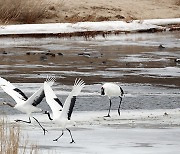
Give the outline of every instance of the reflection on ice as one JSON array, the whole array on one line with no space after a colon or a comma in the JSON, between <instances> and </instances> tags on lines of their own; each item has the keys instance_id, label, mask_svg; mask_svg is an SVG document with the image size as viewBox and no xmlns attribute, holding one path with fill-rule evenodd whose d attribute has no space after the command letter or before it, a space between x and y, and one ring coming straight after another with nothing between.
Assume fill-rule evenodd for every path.
<instances>
[{"instance_id":1,"label":"reflection on ice","mask_svg":"<svg viewBox=\"0 0 180 154\"><path fill-rule=\"evenodd\" d=\"M147 54L146 57L143 57L143 55L130 55L126 57L124 57L122 58L117 61L131 62L153 62L157 61L155 62L160 61L164 61L164 62L168 60L164 58L150 58Z\"/></svg>"},{"instance_id":2,"label":"reflection on ice","mask_svg":"<svg viewBox=\"0 0 180 154\"><path fill-rule=\"evenodd\" d=\"M173 60L179 58L179 35L174 32L171 33L167 32L165 33L141 34L124 34L115 36L111 35L104 38L99 36L87 39L75 37L69 38L14 38L0 38L0 60L0 65L2 77L7 77L16 81L19 75L23 78L20 80L28 83L31 77L33 82L37 82L36 78L40 77L44 77L45 74L55 74L59 80L62 78L66 80L66 83L70 84L70 80L69 77L82 77L88 83L98 83L102 81L110 81L127 83L134 83L138 82L151 83L165 85L179 86L175 79L166 81L164 80L159 81L161 78L168 79L169 77L177 78L179 70L176 66L179 65ZM44 55L44 51L50 53L55 56ZM160 43L166 48L159 49ZM36 52L38 54L28 54L26 53ZM154 76L158 79L154 82ZM6 51L6 56L2 53ZM61 56L57 54L61 52ZM157 70L160 69L160 72Z\"/></svg>"},{"instance_id":3,"label":"reflection on ice","mask_svg":"<svg viewBox=\"0 0 180 154\"><path fill-rule=\"evenodd\" d=\"M163 44L166 47L171 48L176 47L180 47L179 40L177 37L175 40L173 36L178 37L178 33L174 32L167 32L165 33L150 33L140 34L142 33L130 34L112 35L105 37L105 38L101 36L97 36L94 38L89 38L88 40L84 40L84 38L75 37L68 39L70 38L58 38L54 37L44 38L38 39L40 38L15 38L17 39L11 38L0 38L0 47L26 47L34 45L37 46L37 45L42 47L43 48L47 48L52 51L54 45L55 49L63 49L68 50L72 48L73 48L73 42L77 42L76 41L80 42L80 44L87 44L91 42L92 44L97 45L103 46L116 45L127 45L148 46L159 46L159 44ZM166 37L163 36L166 35Z\"/></svg>"},{"instance_id":4,"label":"reflection on ice","mask_svg":"<svg viewBox=\"0 0 180 154\"><path fill-rule=\"evenodd\" d=\"M130 71L132 72L127 74L134 74L134 75L136 74L143 75L156 76L156 78L167 77L180 77L180 68L178 67L168 67L164 68L109 68L106 70L113 71Z\"/></svg>"}]
</instances>

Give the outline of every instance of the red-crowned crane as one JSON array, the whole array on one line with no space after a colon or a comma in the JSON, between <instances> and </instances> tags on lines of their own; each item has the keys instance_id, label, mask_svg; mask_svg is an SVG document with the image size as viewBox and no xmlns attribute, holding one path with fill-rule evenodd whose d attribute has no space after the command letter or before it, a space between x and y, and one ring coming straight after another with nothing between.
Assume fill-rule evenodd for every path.
<instances>
[{"instance_id":1,"label":"red-crowned crane","mask_svg":"<svg viewBox=\"0 0 180 154\"><path fill-rule=\"evenodd\" d=\"M123 89L118 85L114 83L105 83L101 88L101 95L105 95L108 96L110 103L108 114L108 115L104 117L110 117L110 112L112 103L111 101L111 97L119 97L120 99L120 101L118 109L118 113L120 116L120 108L122 100L122 97L124 93Z\"/></svg>"},{"instance_id":2,"label":"red-crowned crane","mask_svg":"<svg viewBox=\"0 0 180 154\"><path fill-rule=\"evenodd\" d=\"M7 102L3 102L2 105L7 105L22 112L27 114L29 117L29 121L19 120L19 119L14 121L19 122L31 123L31 113L36 112L42 112L42 109L41 109L37 107L36 106L41 103L42 99L45 97L44 90L44 85L41 86L33 95L28 98L20 89L16 87L4 78L0 77L0 85L3 90L14 99L16 103L15 105ZM48 85L52 86L55 80L55 77L50 77L46 79ZM32 116L35 121L36 119L36 121L43 130L45 135L46 130L45 129L34 116Z\"/></svg>"},{"instance_id":3,"label":"red-crowned crane","mask_svg":"<svg viewBox=\"0 0 180 154\"><path fill-rule=\"evenodd\" d=\"M61 135L57 138L52 141L58 141L64 133L65 128L68 132L69 132L71 137L71 142L69 143L75 143L75 142L72 136L70 129L67 128L67 124L70 122L72 113L73 112L73 108L75 104L77 95L79 95L79 94L84 86L85 85L84 81L80 79L76 79L73 87L71 93L70 93L65 101L64 105L63 106L60 100L59 100L55 94L52 89L47 82L44 82L44 88L46 99L46 101L49 105L52 111L53 116L51 117L49 112L47 111L43 112L48 115L49 119L53 122L59 125L62 131Z\"/></svg>"}]
</instances>

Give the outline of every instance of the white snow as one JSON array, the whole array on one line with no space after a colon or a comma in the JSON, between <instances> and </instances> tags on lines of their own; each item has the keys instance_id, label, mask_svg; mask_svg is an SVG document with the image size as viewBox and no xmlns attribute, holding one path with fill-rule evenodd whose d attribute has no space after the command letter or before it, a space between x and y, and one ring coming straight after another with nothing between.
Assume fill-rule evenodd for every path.
<instances>
[{"instance_id":1,"label":"white snow","mask_svg":"<svg viewBox=\"0 0 180 154\"><path fill-rule=\"evenodd\" d=\"M162 19L142 20L135 20L128 23L123 21L113 21L93 22L87 22L67 23L59 23L39 24L31 24L11 25L4 25L0 26L0 35L15 34L49 34L68 33L80 32L89 31L126 31L131 32L141 30L146 30L155 28L158 29L165 29L160 25L175 24L179 24L180 22L180 18L177 18L173 19Z\"/></svg>"},{"instance_id":2,"label":"white snow","mask_svg":"<svg viewBox=\"0 0 180 154\"><path fill-rule=\"evenodd\" d=\"M143 20L142 23L150 24L157 25L162 25L160 26L164 25L177 24L179 24L180 20L179 22L180 18L173 18L175 19L171 18L173 19L155 19Z\"/></svg>"}]
</instances>

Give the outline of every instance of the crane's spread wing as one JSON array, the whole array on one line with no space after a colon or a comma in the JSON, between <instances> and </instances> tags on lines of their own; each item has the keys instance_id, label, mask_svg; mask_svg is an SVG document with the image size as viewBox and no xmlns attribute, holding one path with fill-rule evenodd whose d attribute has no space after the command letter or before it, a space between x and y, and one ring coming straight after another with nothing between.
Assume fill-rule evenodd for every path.
<instances>
[{"instance_id":1,"label":"crane's spread wing","mask_svg":"<svg viewBox=\"0 0 180 154\"><path fill-rule=\"evenodd\" d=\"M27 103L34 105L32 106L36 106L41 103L41 102L45 96L44 89L44 85L43 85L30 97L29 98L26 103L29 104ZM49 86L52 86L53 85L55 81L55 77L51 76L49 77L47 77L46 82Z\"/></svg>"},{"instance_id":2,"label":"crane's spread wing","mask_svg":"<svg viewBox=\"0 0 180 154\"><path fill-rule=\"evenodd\" d=\"M72 90L71 92L67 98L64 104L63 110L61 116L63 116L67 118L69 121L71 118L71 116L73 109L74 106L76 101L76 96L79 95L82 89L85 85L84 81L80 79L76 79Z\"/></svg>"},{"instance_id":3,"label":"crane's spread wing","mask_svg":"<svg viewBox=\"0 0 180 154\"><path fill-rule=\"evenodd\" d=\"M61 111L62 111L63 106L60 100L59 100L50 86L47 82L44 82L44 89L46 101L50 107L53 113L53 120L55 116L59 116L60 112Z\"/></svg>"},{"instance_id":4,"label":"crane's spread wing","mask_svg":"<svg viewBox=\"0 0 180 154\"><path fill-rule=\"evenodd\" d=\"M16 103L23 101L26 101L28 99L26 95L19 89L17 88L12 84L8 81L1 77L0 78L0 85L2 89L16 101Z\"/></svg>"}]
</instances>

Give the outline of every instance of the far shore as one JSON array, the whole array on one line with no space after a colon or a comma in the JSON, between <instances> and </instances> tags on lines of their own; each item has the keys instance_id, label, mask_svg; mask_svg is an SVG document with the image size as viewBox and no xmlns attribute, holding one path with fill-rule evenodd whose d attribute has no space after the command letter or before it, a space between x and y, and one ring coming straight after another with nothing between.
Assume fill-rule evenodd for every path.
<instances>
[{"instance_id":1,"label":"far shore","mask_svg":"<svg viewBox=\"0 0 180 154\"><path fill-rule=\"evenodd\" d=\"M10 4L8 0L4 1L0 0L0 7L2 4L2 8L0 11L0 24L27 24L34 23L38 24L51 23L69 23L84 22L88 21L92 22L105 21L124 21L129 22L133 20L158 19L176 18L180 18L180 0L120 0L97 0L99 1L93 0L65 0L67 1L61 0L41 0L37 1L31 0L26 1L18 0Z\"/></svg>"}]
</instances>

